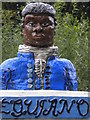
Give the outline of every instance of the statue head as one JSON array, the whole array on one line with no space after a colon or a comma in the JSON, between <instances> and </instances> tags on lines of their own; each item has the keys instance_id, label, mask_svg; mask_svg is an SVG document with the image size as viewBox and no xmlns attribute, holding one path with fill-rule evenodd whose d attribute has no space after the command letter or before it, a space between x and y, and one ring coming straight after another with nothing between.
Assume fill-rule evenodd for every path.
<instances>
[{"instance_id":1,"label":"statue head","mask_svg":"<svg viewBox=\"0 0 90 120\"><path fill-rule=\"evenodd\" d=\"M22 31L24 38L24 44L29 45L27 46L41 47L45 47L52 46L53 44L53 39L55 31L56 22L56 18L55 17L56 13L54 9L51 5L45 3L37 2L35 3L31 3L27 4L23 10L22 11Z\"/></svg>"}]
</instances>

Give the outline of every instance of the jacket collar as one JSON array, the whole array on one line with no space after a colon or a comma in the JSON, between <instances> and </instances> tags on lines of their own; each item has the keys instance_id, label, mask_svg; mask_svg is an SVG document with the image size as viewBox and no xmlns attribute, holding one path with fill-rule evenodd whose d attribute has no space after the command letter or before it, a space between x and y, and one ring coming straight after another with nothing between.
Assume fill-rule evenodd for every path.
<instances>
[{"instance_id":1,"label":"jacket collar","mask_svg":"<svg viewBox=\"0 0 90 120\"><path fill-rule=\"evenodd\" d=\"M51 46L46 48L42 48L36 47L28 46L24 44L25 45L19 45L18 50L18 56L22 55L24 57L33 58L34 57L36 59L42 59L46 60L49 56L57 56L58 51L58 47L56 46Z\"/></svg>"}]
</instances>

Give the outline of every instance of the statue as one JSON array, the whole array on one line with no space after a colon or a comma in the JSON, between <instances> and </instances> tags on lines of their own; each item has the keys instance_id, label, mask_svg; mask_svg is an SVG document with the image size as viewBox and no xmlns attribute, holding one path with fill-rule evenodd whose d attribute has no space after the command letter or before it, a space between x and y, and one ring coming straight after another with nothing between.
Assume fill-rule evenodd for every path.
<instances>
[{"instance_id":1,"label":"statue","mask_svg":"<svg viewBox=\"0 0 90 120\"><path fill-rule=\"evenodd\" d=\"M58 51L58 47L53 45L53 40L55 32L56 20L55 15L56 13L54 9L51 5L45 3L37 2L35 3L31 3L27 4L25 8L22 11L22 22L21 26L24 39L24 44L19 46L18 50L17 57L13 58L11 58L3 62L0 66L0 81L1 89L6 90L73 90L77 90L77 82L75 70L73 65L69 60L62 58L59 59L57 55Z\"/></svg>"}]
</instances>

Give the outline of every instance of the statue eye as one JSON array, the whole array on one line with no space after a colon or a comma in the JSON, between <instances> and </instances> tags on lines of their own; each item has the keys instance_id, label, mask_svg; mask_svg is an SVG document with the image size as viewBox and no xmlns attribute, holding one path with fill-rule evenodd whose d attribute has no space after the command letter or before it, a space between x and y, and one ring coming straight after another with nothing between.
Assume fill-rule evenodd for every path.
<instances>
[{"instance_id":1,"label":"statue eye","mask_svg":"<svg viewBox=\"0 0 90 120\"><path fill-rule=\"evenodd\" d=\"M48 27L50 24L51 23L45 22L40 25L43 27Z\"/></svg>"},{"instance_id":2,"label":"statue eye","mask_svg":"<svg viewBox=\"0 0 90 120\"><path fill-rule=\"evenodd\" d=\"M34 22L28 22L27 25L31 26L31 27L35 26Z\"/></svg>"}]
</instances>

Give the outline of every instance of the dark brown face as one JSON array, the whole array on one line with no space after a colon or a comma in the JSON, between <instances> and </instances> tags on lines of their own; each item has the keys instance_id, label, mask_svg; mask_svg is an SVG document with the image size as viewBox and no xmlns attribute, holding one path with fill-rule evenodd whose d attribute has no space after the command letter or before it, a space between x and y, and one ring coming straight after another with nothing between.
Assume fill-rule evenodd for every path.
<instances>
[{"instance_id":1,"label":"dark brown face","mask_svg":"<svg viewBox=\"0 0 90 120\"><path fill-rule=\"evenodd\" d=\"M45 15L38 16L36 15L29 15L29 14L25 16L23 29L22 33L23 31L24 40L24 44L29 46L40 47L47 47L52 45L53 44L54 30L54 19L52 17Z\"/></svg>"}]
</instances>

